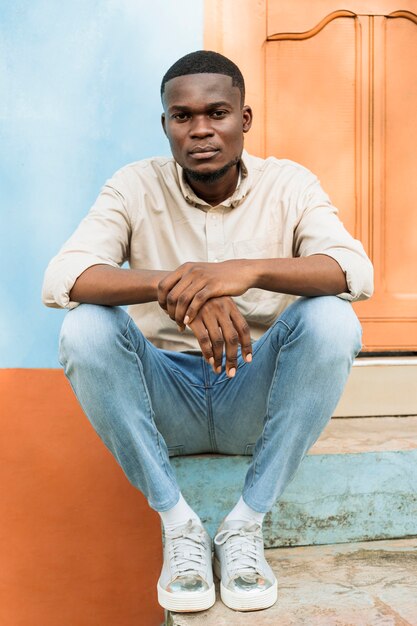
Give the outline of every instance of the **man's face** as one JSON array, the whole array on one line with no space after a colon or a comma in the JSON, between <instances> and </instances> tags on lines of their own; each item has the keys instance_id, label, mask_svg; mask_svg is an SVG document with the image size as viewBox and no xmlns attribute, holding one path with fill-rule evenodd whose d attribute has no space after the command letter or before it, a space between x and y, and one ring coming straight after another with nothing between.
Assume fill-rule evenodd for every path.
<instances>
[{"instance_id":1,"label":"man's face","mask_svg":"<svg viewBox=\"0 0 417 626\"><path fill-rule=\"evenodd\" d=\"M232 84L232 78L226 75L204 73L183 76L172 79L166 83L163 100L164 108L162 123L169 142L174 159L184 168L190 178L209 182L211 177L224 173L239 161L243 147L243 134L251 128L252 114L249 107L242 107L240 89Z\"/></svg>"}]
</instances>

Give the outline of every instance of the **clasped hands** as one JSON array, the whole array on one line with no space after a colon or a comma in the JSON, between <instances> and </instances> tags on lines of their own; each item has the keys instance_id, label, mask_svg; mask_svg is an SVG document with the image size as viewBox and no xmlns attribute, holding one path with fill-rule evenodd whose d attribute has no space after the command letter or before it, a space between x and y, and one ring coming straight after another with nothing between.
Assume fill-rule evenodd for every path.
<instances>
[{"instance_id":1,"label":"clasped hands","mask_svg":"<svg viewBox=\"0 0 417 626\"><path fill-rule=\"evenodd\" d=\"M217 374L221 372L223 350L226 355L226 372L229 377L235 376L237 366L237 352L240 344L243 358L249 363L252 359L252 350L249 327L246 321L241 314L231 296L237 296L244 293L252 286L250 273L247 262L238 260L219 263L187 262L168 274L158 285L158 303L177 324L181 332L188 325L198 340L203 356Z\"/></svg>"}]
</instances>

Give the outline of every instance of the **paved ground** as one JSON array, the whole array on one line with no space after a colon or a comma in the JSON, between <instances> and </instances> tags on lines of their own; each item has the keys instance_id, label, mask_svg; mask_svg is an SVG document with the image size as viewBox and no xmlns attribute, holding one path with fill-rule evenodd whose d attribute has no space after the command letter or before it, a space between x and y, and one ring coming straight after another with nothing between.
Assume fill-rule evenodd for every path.
<instances>
[{"instance_id":1,"label":"paved ground","mask_svg":"<svg viewBox=\"0 0 417 626\"><path fill-rule=\"evenodd\" d=\"M279 597L277 604L270 609L251 613L240 613L229 610L218 600L210 611L193 614L173 614L168 616L167 626L413 626L417 626L417 538L322 546L271 549L267 551L267 557L278 577Z\"/></svg>"}]
</instances>

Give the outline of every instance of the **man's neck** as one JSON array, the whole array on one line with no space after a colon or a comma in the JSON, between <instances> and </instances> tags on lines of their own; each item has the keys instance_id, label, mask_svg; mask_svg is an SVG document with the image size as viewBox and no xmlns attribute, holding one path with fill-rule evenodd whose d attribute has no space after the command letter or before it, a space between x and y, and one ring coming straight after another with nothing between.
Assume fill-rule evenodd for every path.
<instances>
[{"instance_id":1,"label":"man's neck","mask_svg":"<svg viewBox=\"0 0 417 626\"><path fill-rule=\"evenodd\" d=\"M239 169L238 165L235 165L220 179L216 181L207 183L206 182L191 180L185 174L187 182L197 196L212 206L216 206L232 195L236 189L239 177Z\"/></svg>"}]
</instances>

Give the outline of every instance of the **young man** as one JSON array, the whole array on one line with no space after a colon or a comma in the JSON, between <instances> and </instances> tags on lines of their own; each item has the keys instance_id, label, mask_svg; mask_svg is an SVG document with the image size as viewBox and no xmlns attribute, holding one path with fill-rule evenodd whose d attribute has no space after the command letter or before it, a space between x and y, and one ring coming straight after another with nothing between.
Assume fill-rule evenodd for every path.
<instances>
[{"instance_id":1,"label":"young man","mask_svg":"<svg viewBox=\"0 0 417 626\"><path fill-rule=\"evenodd\" d=\"M303 167L285 160L255 158L243 151L243 135L251 128L252 110L244 104L244 79L235 64L215 52L199 51L183 57L170 68L162 80L162 125L174 158L152 158L125 166L105 184L93 208L46 270L43 295L45 305L71 308L63 324L59 356L85 413L130 480L146 496L151 507L161 514L165 535L164 564L158 584L160 605L177 612L208 609L215 600L211 559L212 543L196 514L182 496L169 462L169 455L211 452L253 455L240 500L225 519L214 539L215 571L221 579L222 602L237 611L270 607L277 599L277 582L263 555L262 522L333 413L360 345L360 327L349 302L372 295L372 268L361 244L347 233L316 177ZM130 304L129 315L119 305ZM119 267L128 259L130 270Z\"/></svg>"}]
</instances>

